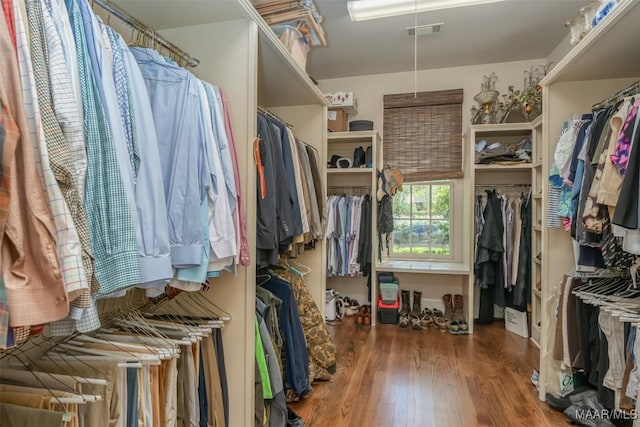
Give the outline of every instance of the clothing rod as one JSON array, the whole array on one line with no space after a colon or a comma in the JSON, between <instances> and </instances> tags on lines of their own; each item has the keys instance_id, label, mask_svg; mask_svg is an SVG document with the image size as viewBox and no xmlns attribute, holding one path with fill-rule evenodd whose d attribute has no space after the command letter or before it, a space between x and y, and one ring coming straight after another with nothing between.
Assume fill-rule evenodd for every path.
<instances>
[{"instance_id":1,"label":"clothing rod","mask_svg":"<svg viewBox=\"0 0 640 427\"><path fill-rule=\"evenodd\" d=\"M630 95L637 93L640 88L640 81L636 81L625 88L610 96L604 100L598 103L594 104L593 108L595 108L609 104L613 101L625 96Z\"/></svg>"},{"instance_id":2,"label":"clothing rod","mask_svg":"<svg viewBox=\"0 0 640 427\"><path fill-rule=\"evenodd\" d=\"M113 4L108 0L92 0L92 3L97 5L126 24L134 28L152 38L155 44L157 43L166 49L176 54L185 61L185 65L194 68L198 66L200 62L197 58L193 57L182 50L172 43L162 38L152 29Z\"/></svg>"},{"instance_id":3,"label":"clothing rod","mask_svg":"<svg viewBox=\"0 0 640 427\"><path fill-rule=\"evenodd\" d=\"M276 115L265 108L260 106L257 106L257 108L258 112L263 114L277 121L278 121L291 129L295 127Z\"/></svg>"}]
</instances>

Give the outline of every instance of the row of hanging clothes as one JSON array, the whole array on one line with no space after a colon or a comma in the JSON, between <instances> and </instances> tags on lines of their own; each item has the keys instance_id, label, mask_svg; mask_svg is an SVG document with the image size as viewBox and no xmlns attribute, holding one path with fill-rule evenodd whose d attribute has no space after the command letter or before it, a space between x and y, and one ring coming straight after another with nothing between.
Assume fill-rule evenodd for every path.
<instances>
[{"instance_id":1,"label":"row of hanging clothes","mask_svg":"<svg viewBox=\"0 0 640 427\"><path fill-rule=\"evenodd\" d=\"M607 415L600 425L612 425L625 419L630 420L640 409L640 361L640 343L637 336L640 325L640 305L638 301L640 294L636 265L631 274L627 271L602 270L597 273L568 273L552 292L551 299L554 305L555 329L551 329L549 355L556 361L561 373L572 377L574 390L564 390L574 395L580 394L584 399L571 398L576 404L564 410L568 417L580 410L598 411ZM547 401L558 401L557 397L549 392Z\"/></svg>"},{"instance_id":2,"label":"row of hanging clothes","mask_svg":"<svg viewBox=\"0 0 640 427\"><path fill-rule=\"evenodd\" d=\"M101 327L95 303L98 297L120 296L131 287L144 287L150 296L160 295L169 284L188 289L200 289L200 284L226 270L235 271L237 265L249 265L249 252L233 134L231 130L228 105L220 89L200 79L153 49L131 46L93 12L89 0L4 0L0 21L0 146L2 150L2 180L0 184L0 228L2 247L2 279L0 283L0 349L21 343L41 325L54 322L50 331L56 335L90 331Z\"/></svg>"},{"instance_id":3,"label":"row of hanging clothes","mask_svg":"<svg viewBox=\"0 0 640 427\"><path fill-rule=\"evenodd\" d=\"M316 148L295 137L292 126L263 108L259 108L257 118L258 137L253 144L257 175L257 247L256 256L259 267L277 264L280 255L294 256L304 252L305 247L315 247L315 241L323 237L323 226L325 207L319 153Z\"/></svg>"},{"instance_id":4,"label":"row of hanging clothes","mask_svg":"<svg viewBox=\"0 0 640 427\"><path fill-rule=\"evenodd\" d=\"M229 425L229 402L224 349L220 329L231 317L204 297L184 292L172 298L164 297L149 300L139 291L110 304L110 308L103 307L103 325L91 335L76 334L61 341L48 337L34 337L22 346L10 349L3 353L0 360L0 419L5 427L22 427L36 422L41 427L179 426L224 427ZM133 299L147 301L143 306Z\"/></svg>"},{"instance_id":5,"label":"row of hanging clothes","mask_svg":"<svg viewBox=\"0 0 640 427\"><path fill-rule=\"evenodd\" d=\"M491 323L494 319L494 305L502 307L515 307L523 309L531 302L531 187L527 185L503 185L501 186L476 186L476 196L474 206L475 230L475 245L474 276L475 285L480 288L479 315L475 322L482 323Z\"/></svg>"},{"instance_id":6,"label":"row of hanging clothes","mask_svg":"<svg viewBox=\"0 0 640 427\"><path fill-rule=\"evenodd\" d=\"M640 252L640 116L637 111L640 106L640 82L636 82L593 107L590 113L568 118L564 125L555 149L549 180L549 200L547 212L547 223L549 227L563 228L570 232L573 241L576 267L580 271L594 271L604 267L628 268Z\"/></svg>"},{"instance_id":7,"label":"row of hanging clothes","mask_svg":"<svg viewBox=\"0 0 640 427\"><path fill-rule=\"evenodd\" d=\"M329 380L336 371L336 348L323 319L322 314L308 290L305 277L311 272L310 268L293 259L282 259L279 264L260 269L256 278L256 408L255 425L275 427L290 425L301 426L302 422L287 404L310 396L313 392L312 382Z\"/></svg>"},{"instance_id":8,"label":"row of hanging clothes","mask_svg":"<svg viewBox=\"0 0 640 427\"><path fill-rule=\"evenodd\" d=\"M342 276L346 277L369 276L371 269L372 243L372 199L371 194L357 195L338 194L327 196L327 220L325 234L327 245L327 277ZM340 187L331 187L330 190L339 191Z\"/></svg>"}]
</instances>

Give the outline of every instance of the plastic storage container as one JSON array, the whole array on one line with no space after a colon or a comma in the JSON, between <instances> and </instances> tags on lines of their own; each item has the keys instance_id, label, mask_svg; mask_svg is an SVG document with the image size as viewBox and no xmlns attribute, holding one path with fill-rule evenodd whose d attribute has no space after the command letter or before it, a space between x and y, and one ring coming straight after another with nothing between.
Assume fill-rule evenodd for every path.
<instances>
[{"instance_id":1,"label":"plastic storage container","mask_svg":"<svg viewBox=\"0 0 640 427\"><path fill-rule=\"evenodd\" d=\"M306 65L307 55L310 48L307 43L306 39L298 29L289 25L273 25L271 28L279 38L291 55L296 63L304 70L306 70Z\"/></svg>"},{"instance_id":2,"label":"plastic storage container","mask_svg":"<svg viewBox=\"0 0 640 427\"><path fill-rule=\"evenodd\" d=\"M398 320L398 313L400 306L400 300L398 299L392 304L385 304L381 298L379 298L377 304L377 310L379 315L380 323L385 324L397 324Z\"/></svg>"},{"instance_id":3,"label":"plastic storage container","mask_svg":"<svg viewBox=\"0 0 640 427\"><path fill-rule=\"evenodd\" d=\"M381 299L384 304L392 304L396 302L398 298L399 285L397 281L392 282L379 282L380 296Z\"/></svg>"}]
</instances>

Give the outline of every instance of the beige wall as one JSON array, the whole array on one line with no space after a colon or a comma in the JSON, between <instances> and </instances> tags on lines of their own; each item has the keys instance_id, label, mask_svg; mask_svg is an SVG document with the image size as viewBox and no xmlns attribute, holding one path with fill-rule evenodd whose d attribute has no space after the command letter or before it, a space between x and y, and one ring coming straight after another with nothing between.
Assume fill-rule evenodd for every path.
<instances>
[{"instance_id":1,"label":"beige wall","mask_svg":"<svg viewBox=\"0 0 640 427\"><path fill-rule=\"evenodd\" d=\"M508 85L513 85L517 88L523 88L523 72L533 66L545 64L546 59L536 59L523 61L478 65L419 71L417 91L428 91L463 88L464 92L463 115L463 130L470 123L470 109L475 103L472 98L479 92L483 76L495 72L498 77L496 88L502 93L506 93ZM319 86L324 93L332 93L338 91L353 91L358 101L358 114L349 116L349 120L360 119L373 120L375 128L382 134L382 109L383 95L388 94L414 92L414 72L401 72L395 73L358 76L323 80L319 81Z\"/></svg>"},{"instance_id":2,"label":"beige wall","mask_svg":"<svg viewBox=\"0 0 640 427\"><path fill-rule=\"evenodd\" d=\"M513 85L517 88L523 88L523 72L533 66L541 65L547 62L543 59L522 61L419 71L417 91L426 91L462 88L464 92L463 111L463 133L470 121L470 109L474 104L473 98L479 91L483 76L495 72L498 77L496 88L502 93L506 93L508 85ZM414 88L414 72L402 72L385 74L360 76L323 80L318 83L324 93L340 91L353 91L358 101L358 114L349 116L349 120L366 119L374 121L374 126L382 135L383 109L383 95L387 94L412 92ZM431 307L441 305L441 296L446 293L462 293L467 283L467 276L424 274L398 273L401 289L423 291L422 302ZM465 219L462 188L468 180L454 180L454 211L453 223L460 226ZM343 283L340 279L327 280L327 287L334 287L343 295L359 297L366 301L366 287ZM471 240L462 231L463 227L455 227L459 232L454 234L454 250L459 261L468 250Z\"/></svg>"}]
</instances>

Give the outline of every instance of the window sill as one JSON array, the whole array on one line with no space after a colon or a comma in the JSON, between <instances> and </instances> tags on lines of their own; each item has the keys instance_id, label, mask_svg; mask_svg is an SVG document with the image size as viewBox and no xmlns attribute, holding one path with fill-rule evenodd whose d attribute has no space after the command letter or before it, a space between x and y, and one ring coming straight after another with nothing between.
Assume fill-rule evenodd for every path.
<instances>
[{"instance_id":1,"label":"window sill","mask_svg":"<svg viewBox=\"0 0 640 427\"><path fill-rule=\"evenodd\" d=\"M423 260L404 260L386 259L376 264L376 269L380 271L399 272L431 274L470 275L470 269L468 265L460 262L429 261Z\"/></svg>"}]
</instances>

